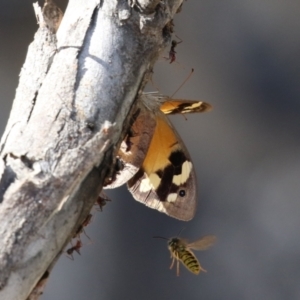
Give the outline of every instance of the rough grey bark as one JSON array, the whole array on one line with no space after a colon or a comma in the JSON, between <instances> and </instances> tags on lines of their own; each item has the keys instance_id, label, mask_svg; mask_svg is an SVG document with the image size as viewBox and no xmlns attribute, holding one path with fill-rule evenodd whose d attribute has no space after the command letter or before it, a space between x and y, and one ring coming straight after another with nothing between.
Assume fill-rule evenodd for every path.
<instances>
[{"instance_id":1,"label":"rough grey bark","mask_svg":"<svg viewBox=\"0 0 300 300\"><path fill-rule=\"evenodd\" d=\"M114 152L123 132L134 101L146 82L155 61L162 50L170 41L170 22L183 0L154 1L104 0L71 0L56 36L46 27L39 7L35 3L35 9L40 22L40 26L28 51L25 63L21 71L19 84L8 123L1 142L0 173L0 299L26 299L38 281L53 264L78 226L90 211L101 189L105 176L110 169Z\"/></svg>"}]
</instances>

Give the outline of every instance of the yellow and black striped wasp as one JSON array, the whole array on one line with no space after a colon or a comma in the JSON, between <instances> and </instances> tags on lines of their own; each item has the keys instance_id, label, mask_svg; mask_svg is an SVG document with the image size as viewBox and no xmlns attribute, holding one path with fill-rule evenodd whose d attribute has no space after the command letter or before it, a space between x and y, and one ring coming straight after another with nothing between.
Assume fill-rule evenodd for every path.
<instances>
[{"instance_id":1,"label":"yellow and black striped wasp","mask_svg":"<svg viewBox=\"0 0 300 300\"><path fill-rule=\"evenodd\" d=\"M168 249L170 250L172 261L170 269L172 269L176 259L177 263L177 276L179 276L179 262L181 262L188 270L194 274L198 275L202 271L206 272L206 270L202 268L198 260L194 254L192 250L206 250L215 243L216 237L212 235L207 235L189 244L186 240L176 237L168 239L160 236L156 236L153 238L160 238L168 240Z\"/></svg>"}]
</instances>

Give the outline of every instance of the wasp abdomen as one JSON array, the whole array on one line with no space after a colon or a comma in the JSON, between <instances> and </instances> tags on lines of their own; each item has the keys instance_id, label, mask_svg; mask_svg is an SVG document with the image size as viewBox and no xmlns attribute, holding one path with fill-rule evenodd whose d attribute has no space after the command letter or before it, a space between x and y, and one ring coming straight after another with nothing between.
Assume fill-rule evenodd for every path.
<instances>
[{"instance_id":1,"label":"wasp abdomen","mask_svg":"<svg viewBox=\"0 0 300 300\"><path fill-rule=\"evenodd\" d=\"M200 270L200 266L198 261L194 255L191 252L187 251L181 251L183 252L179 253L179 257L184 265L185 265L187 269L191 271L191 272L195 274L199 274Z\"/></svg>"}]
</instances>

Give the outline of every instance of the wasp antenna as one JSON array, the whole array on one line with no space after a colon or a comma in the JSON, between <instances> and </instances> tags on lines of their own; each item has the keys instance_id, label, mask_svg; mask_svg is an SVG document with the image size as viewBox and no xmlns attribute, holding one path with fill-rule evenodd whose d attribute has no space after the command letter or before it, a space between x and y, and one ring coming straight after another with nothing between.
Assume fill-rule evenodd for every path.
<instances>
[{"instance_id":1,"label":"wasp antenna","mask_svg":"<svg viewBox=\"0 0 300 300\"><path fill-rule=\"evenodd\" d=\"M193 67L191 70L191 71L188 76L183 82L177 89L170 97L171 98L175 97L174 96L181 88L190 78L192 75L194 71Z\"/></svg>"},{"instance_id":2,"label":"wasp antenna","mask_svg":"<svg viewBox=\"0 0 300 300\"><path fill-rule=\"evenodd\" d=\"M153 236L153 238L157 238L166 240L170 240L169 239L164 237L158 236Z\"/></svg>"},{"instance_id":3,"label":"wasp antenna","mask_svg":"<svg viewBox=\"0 0 300 300\"><path fill-rule=\"evenodd\" d=\"M184 229L185 231L185 227L183 227L179 232L177 236L178 238L183 231Z\"/></svg>"}]
</instances>

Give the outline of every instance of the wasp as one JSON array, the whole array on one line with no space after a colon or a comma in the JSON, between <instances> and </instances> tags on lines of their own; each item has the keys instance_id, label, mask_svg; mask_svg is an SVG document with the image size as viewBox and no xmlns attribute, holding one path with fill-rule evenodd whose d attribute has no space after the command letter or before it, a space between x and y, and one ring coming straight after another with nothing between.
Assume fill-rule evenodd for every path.
<instances>
[{"instance_id":1,"label":"wasp","mask_svg":"<svg viewBox=\"0 0 300 300\"><path fill-rule=\"evenodd\" d=\"M168 240L168 248L170 252L172 261L171 264L170 269L172 269L176 259L177 265L177 276L179 276L179 261L191 272L197 276L201 271L206 272L206 270L202 268L198 260L192 250L206 250L215 243L216 237L212 235L207 235L189 244L186 240L176 237L170 239L162 237L157 236L153 238L160 238Z\"/></svg>"}]
</instances>

